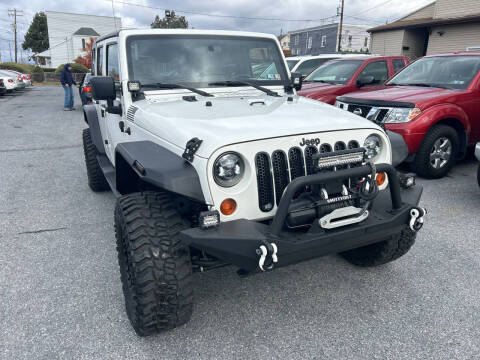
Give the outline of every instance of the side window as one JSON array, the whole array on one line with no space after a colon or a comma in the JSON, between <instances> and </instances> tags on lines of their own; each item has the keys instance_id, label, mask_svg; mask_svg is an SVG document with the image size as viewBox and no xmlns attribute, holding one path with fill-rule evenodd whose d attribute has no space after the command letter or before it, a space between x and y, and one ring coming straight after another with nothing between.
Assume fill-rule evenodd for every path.
<instances>
[{"instance_id":1,"label":"side window","mask_svg":"<svg viewBox=\"0 0 480 360\"><path fill-rule=\"evenodd\" d=\"M328 59L310 59L312 60L307 60L300 64L296 71L302 73L302 75L307 75L311 72L316 68L325 62Z\"/></svg>"},{"instance_id":2,"label":"side window","mask_svg":"<svg viewBox=\"0 0 480 360\"><path fill-rule=\"evenodd\" d=\"M94 48L92 49L91 62L91 73L95 75L96 65L96 48Z\"/></svg>"},{"instance_id":3,"label":"side window","mask_svg":"<svg viewBox=\"0 0 480 360\"><path fill-rule=\"evenodd\" d=\"M109 44L111 45L107 45L106 50L106 62L107 76L109 76L113 77L115 81L119 81L119 74L118 53L118 49L117 44Z\"/></svg>"},{"instance_id":4,"label":"side window","mask_svg":"<svg viewBox=\"0 0 480 360\"><path fill-rule=\"evenodd\" d=\"M387 62L385 61L376 61L378 62L373 62L367 65L360 74L358 78L362 78L368 76L373 76L375 80L374 80L373 84L380 84L386 81L388 77L388 71Z\"/></svg>"},{"instance_id":5,"label":"side window","mask_svg":"<svg viewBox=\"0 0 480 360\"><path fill-rule=\"evenodd\" d=\"M96 65L97 63L96 69L97 69L96 73L98 77L99 76L103 75L103 47L98 47L97 50L97 58Z\"/></svg>"},{"instance_id":6,"label":"side window","mask_svg":"<svg viewBox=\"0 0 480 360\"><path fill-rule=\"evenodd\" d=\"M405 61L402 59L393 59L392 61L394 72L395 73L396 73L404 67L405 67Z\"/></svg>"}]
</instances>

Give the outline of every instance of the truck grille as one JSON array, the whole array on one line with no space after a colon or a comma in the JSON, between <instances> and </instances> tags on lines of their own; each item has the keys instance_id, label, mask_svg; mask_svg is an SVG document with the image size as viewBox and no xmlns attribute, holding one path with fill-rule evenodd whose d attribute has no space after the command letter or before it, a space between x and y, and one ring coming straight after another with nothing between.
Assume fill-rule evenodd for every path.
<instances>
[{"instance_id":1,"label":"truck grille","mask_svg":"<svg viewBox=\"0 0 480 360\"><path fill-rule=\"evenodd\" d=\"M290 181L298 177L313 174L314 172L313 156L318 153L328 153L335 149L335 151L360 148L358 141L352 140L347 143L341 142L336 142L333 147L328 143L321 144L318 148L313 145L306 146L303 150L298 147L291 147L286 154L283 150L274 150L271 155L265 152L260 152L256 154L255 159L257 182L259 207L262 212L269 212L274 208L274 204L278 205L285 189Z\"/></svg>"},{"instance_id":2,"label":"truck grille","mask_svg":"<svg viewBox=\"0 0 480 360\"><path fill-rule=\"evenodd\" d=\"M376 123L381 123L389 111L389 108L374 108L371 106L365 105L347 104L347 110L358 115L371 120Z\"/></svg>"}]
</instances>

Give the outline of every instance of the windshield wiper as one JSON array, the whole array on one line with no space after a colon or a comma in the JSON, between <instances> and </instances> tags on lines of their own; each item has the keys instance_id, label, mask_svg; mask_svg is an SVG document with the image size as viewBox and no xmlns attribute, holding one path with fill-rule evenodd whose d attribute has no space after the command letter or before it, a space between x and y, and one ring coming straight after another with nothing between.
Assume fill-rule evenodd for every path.
<instances>
[{"instance_id":1,"label":"windshield wiper","mask_svg":"<svg viewBox=\"0 0 480 360\"><path fill-rule=\"evenodd\" d=\"M240 86L245 85L253 87L257 89L266 93L267 95L277 97L282 97L276 92L261 86L245 81L216 81L218 82L213 82L208 84L208 85L215 86Z\"/></svg>"},{"instance_id":2,"label":"windshield wiper","mask_svg":"<svg viewBox=\"0 0 480 360\"><path fill-rule=\"evenodd\" d=\"M183 85L178 84L158 83L153 83L151 84L143 84L140 86L147 88L169 89L185 89L198 94L202 96L209 97L215 96L207 92L194 88Z\"/></svg>"},{"instance_id":3,"label":"windshield wiper","mask_svg":"<svg viewBox=\"0 0 480 360\"><path fill-rule=\"evenodd\" d=\"M409 86L428 87L432 87L439 88L448 89L447 87L434 84L420 83L388 83L387 86Z\"/></svg>"}]
</instances>

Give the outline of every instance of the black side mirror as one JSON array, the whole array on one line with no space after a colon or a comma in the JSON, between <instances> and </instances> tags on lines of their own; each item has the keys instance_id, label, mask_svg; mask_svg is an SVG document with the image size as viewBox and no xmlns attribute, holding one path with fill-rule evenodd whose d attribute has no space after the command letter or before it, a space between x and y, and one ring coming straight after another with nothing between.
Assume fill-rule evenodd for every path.
<instances>
[{"instance_id":1,"label":"black side mirror","mask_svg":"<svg viewBox=\"0 0 480 360\"><path fill-rule=\"evenodd\" d=\"M113 78L108 76L93 76L90 80L92 91L92 96L94 100L107 100L107 106L106 111L110 113L117 114L121 114L121 106L114 106L113 101L116 97L116 91L115 82Z\"/></svg>"},{"instance_id":2,"label":"black side mirror","mask_svg":"<svg viewBox=\"0 0 480 360\"><path fill-rule=\"evenodd\" d=\"M291 80L293 88L297 91L301 90L303 81L303 77L301 73L291 73Z\"/></svg>"},{"instance_id":3,"label":"black side mirror","mask_svg":"<svg viewBox=\"0 0 480 360\"><path fill-rule=\"evenodd\" d=\"M370 75L357 79L357 87L360 87L373 84L375 81L375 77Z\"/></svg>"}]
</instances>

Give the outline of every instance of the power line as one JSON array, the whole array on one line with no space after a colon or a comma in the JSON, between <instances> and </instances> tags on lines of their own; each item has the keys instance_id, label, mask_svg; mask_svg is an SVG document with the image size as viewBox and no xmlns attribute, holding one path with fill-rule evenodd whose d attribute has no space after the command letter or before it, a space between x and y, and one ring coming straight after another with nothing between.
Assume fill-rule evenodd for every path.
<instances>
[{"instance_id":1,"label":"power line","mask_svg":"<svg viewBox=\"0 0 480 360\"><path fill-rule=\"evenodd\" d=\"M296 19L274 18L253 17L219 14L215 14L200 12L189 10L174 10L178 13L183 13L202 16L225 18L241 19L250 20L275 21L294 22L316 22L325 21L331 19L336 18L336 16L332 16L318 19ZM169 9L158 7L141 4L128 2L125 1L115 0L115 3L123 4L129 6L133 6L151 9L164 11ZM108 1L114 1L112 0L105 0Z\"/></svg>"},{"instance_id":2,"label":"power line","mask_svg":"<svg viewBox=\"0 0 480 360\"><path fill-rule=\"evenodd\" d=\"M383 6L393 1L394 0L388 0L384 2L372 7L360 12L356 14L357 16L370 11L382 6Z\"/></svg>"}]
</instances>

